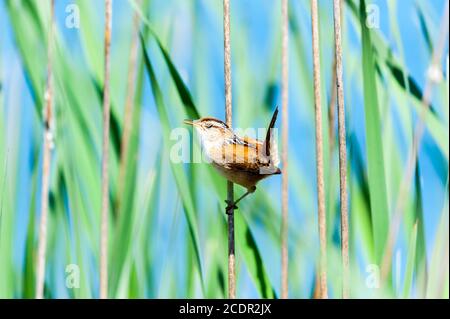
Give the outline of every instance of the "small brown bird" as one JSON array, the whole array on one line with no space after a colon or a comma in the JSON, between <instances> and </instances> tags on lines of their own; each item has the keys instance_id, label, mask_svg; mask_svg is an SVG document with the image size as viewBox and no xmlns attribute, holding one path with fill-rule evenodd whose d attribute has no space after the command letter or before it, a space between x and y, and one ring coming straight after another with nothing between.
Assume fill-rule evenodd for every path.
<instances>
[{"instance_id":1,"label":"small brown bird","mask_svg":"<svg viewBox=\"0 0 450 319\"><path fill-rule=\"evenodd\" d=\"M261 180L272 175L281 174L281 170L277 167L279 163L277 146L272 137L272 133L278 114L278 108L276 108L271 121L264 141L239 136L223 122L217 119L209 117L203 118L196 120L186 120L183 122L193 126L199 135L201 143L206 155L218 172L228 180L247 188L247 192L233 203L227 202L227 212L232 208L237 209L236 204L248 195L255 192L257 183Z\"/></svg>"}]
</instances>

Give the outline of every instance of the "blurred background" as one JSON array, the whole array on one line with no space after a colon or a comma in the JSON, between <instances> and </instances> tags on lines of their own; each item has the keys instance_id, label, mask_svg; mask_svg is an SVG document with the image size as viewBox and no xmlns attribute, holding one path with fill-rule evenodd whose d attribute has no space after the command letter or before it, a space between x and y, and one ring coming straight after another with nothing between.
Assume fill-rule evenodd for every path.
<instances>
[{"instance_id":1,"label":"blurred background","mask_svg":"<svg viewBox=\"0 0 450 319\"><path fill-rule=\"evenodd\" d=\"M109 260L109 296L115 298L222 298L227 296L227 238L225 213L226 181L206 164L178 164L170 162L171 130L183 126L182 120L200 115L224 119L223 44L222 1L216 0L113 1L111 105ZM448 46L439 60L438 75L432 91L431 107L425 112L425 130L392 255L392 265L387 285L377 285L377 272L382 259L412 141L433 51L438 45L442 17L447 8L445 0L366 1L372 24L364 27L359 0L343 1L343 61L347 135L351 278L351 298L449 298L448 141ZM55 0L55 12L53 144L50 177L48 239L44 295L48 298L95 298L99 296L99 251L101 196L101 164L104 1ZM42 171L43 109L47 67L47 36L50 18L49 0L0 0L0 298L34 298ZM318 237L310 1L289 1L289 231L289 298L314 298L319 250ZM257 0L231 1L233 96L233 125L241 128L266 127L276 105L281 105L281 1ZM242 201L236 214L237 295L241 298L272 298L280 296L281 269L280 236L281 211L280 176L272 177L260 183L257 192ZM341 296L339 185L336 116L332 115L334 37L332 0L319 1L322 94L323 98L329 294L333 299ZM123 144L124 127L128 117L130 133L125 156ZM374 64L363 68L363 58L373 53ZM142 38L138 38L134 20L138 22ZM135 47L137 63L129 62ZM79 273L79 282L66 281ZM246 190L236 185L237 196ZM127 96L133 106L126 110ZM372 76L375 86L367 82Z\"/></svg>"}]
</instances>

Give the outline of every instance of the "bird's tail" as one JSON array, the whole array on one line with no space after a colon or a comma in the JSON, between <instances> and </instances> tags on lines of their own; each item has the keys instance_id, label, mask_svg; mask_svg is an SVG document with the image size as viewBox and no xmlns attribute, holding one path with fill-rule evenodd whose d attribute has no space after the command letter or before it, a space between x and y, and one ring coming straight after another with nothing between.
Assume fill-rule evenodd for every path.
<instances>
[{"instance_id":1,"label":"bird's tail","mask_svg":"<svg viewBox=\"0 0 450 319\"><path fill-rule=\"evenodd\" d=\"M280 162L279 157L277 144L273 136L273 129L275 125L277 119L278 111L278 107L276 107L267 131L265 140L263 145L263 149L265 153L269 158L270 162L273 166L278 166Z\"/></svg>"}]
</instances>

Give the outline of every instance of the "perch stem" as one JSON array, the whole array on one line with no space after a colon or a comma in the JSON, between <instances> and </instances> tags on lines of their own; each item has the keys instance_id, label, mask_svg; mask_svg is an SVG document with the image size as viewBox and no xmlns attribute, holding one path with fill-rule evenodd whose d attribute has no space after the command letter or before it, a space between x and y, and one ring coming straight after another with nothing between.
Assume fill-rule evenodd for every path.
<instances>
[{"instance_id":1,"label":"perch stem","mask_svg":"<svg viewBox=\"0 0 450 319\"><path fill-rule=\"evenodd\" d=\"M232 86L231 63L231 50L230 27L230 0L223 0L223 7L224 47L224 66L225 88L225 108L226 122L229 127L232 127ZM234 222L234 206L232 205L229 210L226 211L228 220L228 296L230 300L236 298L235 283L235 245ZM227 184L227 199L228 203L234 203L234 186L232 182L228 181Z\"/></svg>"}]
</instances>

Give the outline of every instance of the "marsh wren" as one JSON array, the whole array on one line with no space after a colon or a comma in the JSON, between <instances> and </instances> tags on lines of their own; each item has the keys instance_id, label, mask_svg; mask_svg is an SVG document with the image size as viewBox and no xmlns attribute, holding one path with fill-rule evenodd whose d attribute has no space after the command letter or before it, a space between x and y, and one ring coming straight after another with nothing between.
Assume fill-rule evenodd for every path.
<instances>
[{"instance_id":1,"label":"marsh wren","mask_svg":"<svg viewBox=\"0 0 450 319\"><path fill-rule=\"evenodd\" d=\"M215 169L228 180L246 188L247 192L238 199L232 203L227 201L227 214L231 208L237 209L236 204L248 195L255 192L257 183L261 180L272 175L281 174L281 170L278 167L279 163L277 146L273 138L273 130L278 113L278 108L276 108L266 134L264 141L257 140L247 137L240 137L224 122L215 118L208 117L195 120L185 120L184 123L193 126L199 135L202 146L206 155Z\"/></svg>"}]
</instances>

